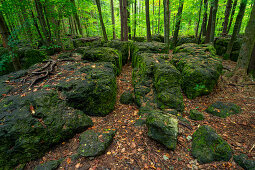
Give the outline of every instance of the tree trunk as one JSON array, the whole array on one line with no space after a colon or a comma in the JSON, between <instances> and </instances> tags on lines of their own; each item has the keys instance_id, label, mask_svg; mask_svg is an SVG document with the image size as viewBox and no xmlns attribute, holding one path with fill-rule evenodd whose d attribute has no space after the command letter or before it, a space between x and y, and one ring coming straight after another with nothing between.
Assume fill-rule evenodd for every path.
<instances>
[{"instance_id":1,"label":"tree trunk","mask_svg":"<svg viewBox=\"0 0 255 170\"><path fill-rule=\"evenodd\" d=\"M255 76L255 46L254 44L253 50L250 61L249 65L248 70L247 72L253 74L254 78Z\"/></svg>"},{"instance_id":2,"label":"tree trunk","mask_svg":"<svg viewBox=\"0 0 255 170\"><path fill-rule=\"evenodd\" d=\"M128 32L129 34L128 27L128 23L127 8L127 0L122 0L123 5L122 3L123 11L123 35L124 41L128 41Z\"/></svg>"},{"instance_id":3,"label":"tree trunk","mask_svg":"<svg viewBox=\"0 0 255 170\"><path fill-rule=\"evenodd\" d=\"M200 4L199 13L197 25L195 35L196 39L198 35L199 23L200 25L201 12L202 8L203 0L201 0Z\"/></svg>"},{"instance_id":4,"label":"tree trunk","mask_svg":"<svg viewBox=\"0 0 255 170\"><path fill-rule=\"evenodd\" d=\"M169 44L169 29L170 31L169 24L169 20L170 22L169 17L170 16L169 13L170 13L169 8L169 0L163 0L164 8L164 41L168 46Z\"/></svg>"},{"instance_id":5,"label":"tree trunk","mask_svg":"<svg viewBox=\"0 0 255 170\"><path fill-rule=\"evenodd\" d=\"M242 22L242 21L245 11L247 3L247 0L242 0L240 5L240 9L238 14L236 20L234 27L233 33L231 37L231 39L228 44L227 49L225 56L225 58L229 58L230 54L231 54L234 43L234 42L237 38L238 34L239 34Z\"/></svg>"},{"instance_id":6,"label":"tree trunk","mask_svg":"<svg viewBox=\"0 0 255 170\"><path fill-rule=\"evenodd\" d=\"M230 13L232 5L233 0L232 2L232 0L228 0L227 3L225 12L225 16L223 24L223 28L222 35L224 35L224 37L227 33L227 29L229 18Z\"/></svg>"},{"instance_id":7,"label":"tree trunk","mask_svg":"<svg viewBox=\"0 0 255 170\"><path fill-rule=\"evenodd\" d=\"M202 35L205 36L206 31L207 17L208 2L207 0L204 0L204 13L203 20L202 24L201 29L198 40L198 45L200 43Z\"/></svg>"},{"instance_id":8,"label":"tree trunk","mask_svg":"<svg viewBox=\"0 0 255 170\"><path fill-rule=\"evenodd\" d=\"M127 4L127 18L128 32L128 38L131 39L131 31L130 20L131 22L130 17L130 5L129 0L126 0Z\"/></svg>"},{"instance_id":9,"label":"tree trunk","mask_svg":"<svg viewBox=\"0 0 255 170\"><path fill-rule=\"evenodd\" d=\"M153 10L152 23L152 34L154 34L154 0L153 1L153 6L152 4Z\"/></svg>"},{"instance_id":10,"label":"tree trunk","mask_svg":"<svg viewBox=\"0 0 255 170\"><path fill-rule=\"evenodd\" d=\"M103 35L105 41L109 41L108 40L105 28L102 15L101 8L100 0L96 0L96 3L98 10L100 22L101 27Z\"/></svg>"},{"instance_id":11,"label":"tree trunk","mask_svg":"<svg viewBox=\"0 0 255 170\"><path fill-rule=\"evenodd\" d=\"M158 18L158 34L160 34L160 0L159 1L159 5Z\"/></svg>"},{"instance_id":12,"label":"tree trunk","mask_svg":"<svg viewBox=\"0 0 255 170\"><path fill-rule=\"evenodd\" d=\"M211 31L210 34L210 42L213 42L214 40L215 32L216 22L216 18L218 7L218 0L214 0L213 2L212 17Z\"/></svg>"},{"instance_id":13,"label":"tree trunk","mask_svg":"<svg viewBox=\"0 0 255 170\"><path fill-rule=\"evenodd\" d=\"M137 0L135 0L134 4L135 2L134 7L134 22L133 33L133 37L135 40L136 35L136 31L137 19L136 14L137 16Z\"/></svg>"},{"instance_id":14,"label":"tree trunk","mask_svg":"<svg viewBox=\"0 0 255 170\"><path fill-rule=\"evenodd\" d=\"M245 35L243 41L243 43L241 47L238 59L236 68L237 70L240 69L247 71L248 68L251 60L252 51L253 51L255 43L255 7L255 2L252 8L252 11L245 31ZM241 11L241 6L240 9Z\"/></svg>"},{"instance_id":15,"label":"tree trunk","mask_svg":"<svg viewBox=\"0 0 255 170\"><path fill-rule=\"evenodd\" d=\"M213 9L212 11L213 7L211 5L210 11L209 20L208 21L206 35L205 43L209 43L210 41L211 30L212 20L212 15Z\"/></svg>"},{"instance_id":16,"label":"tree trunk","mask_svg":"<svg viewBox=\"0 0 255 170\"><path fill-rule=\"evenodd\" d=\"M113 39L116 39L115 26L115 22L114 11L114 7L113 0L111 0L111 10L112 20L113 34Z\"/></svg>"},{"instance_id":17,"label":"tree trunk","mask_svg":"<svg viewBox=\"0 0 255 170\"><path fill-rule=\"evenodd\" d=\"M41 4L40 0L35 0L35 4L38 15L38 17L42 30L43 33L46 38L46 42L48 47L51 43L51 37L49 31L47 30L47 26L44 15L43 10L42 4Z\"/></svg>"},{"instance_id":18,"label":"tree trunk","mask_svg":"<svg viewBox=\"0 0 255 170\"><path fill-rule=\"evenodd\" d=\"M184 2L184 0L180 0L179 3L178 14L177 12L176 20L175 29L173 38L172 47L171 47L172 49L176 47L178 38L178 35L180 27L182 15L183 6Z\"/></svg>"},{"instance_id":19,"label":"tree trunk","mask_svg":"<svg viewBox=\"0 0 255 170\"><path fill-rule=\"evenodd\" d=\"M147 41L150 42L151 40L151 36L150 23L149 8L149 0L145 0L145 5L146 19L147 34Z\"/></svg>"},{"instance_id":20,"label":"tree trunk","mask_svg":"<svg viewBox=\"0 0 255 170\"><path fill-rule=\"evenodd\" d=\"M12 49L13 47L9 45L9 41L8 39L10 35L11 35L8 27L5 20L3 15L1 11L0 12L0 33L2 37L3 46L9 50L10 54L12 54L12 63L14 67L15 70L17 71L21 69L21 66L18 58L14 55L13 54Z\"/></svg>"},{"instance_id":21,"label":"tree trunk","mask_svg":"<svg viewBox=\"0 0 255 170\"><path fill-rule=\"evenodd\" d=\"M78 27L78 28L80 35L84 36L83 35L83 31L81 26L79 17L77 11L75 3L75 0L70 0L73 5L73 12L74 18Z\"/></svg>"},{"instance_id":22,"label":"tree trunk","mask_svg":"<svg viewBox=\"0 0 255 170\"><path fill-rule=\"evenodd\" d=\"M45 46L46 45L42 35L39 28L37 21L32 10L30 10L31 16L33 20L34 25L36 28L38 34L41 40L41 44L42 42Z\"/></svg>"},{"instance_id":23,"label":"tree trunk","mask_svg":"<svg viewBox=\"0 0 255 170\"><path fill-rule=\"evenodd\" d=\"M124 41L124 25L123 10L123 2L122 1L124 0L119 0L120 12L121 27L121 41Z\"/></svg>"},{"instance_id":24,"label":"tree trunk","mask_svg":"<svg viewBox=\"0 0 255 170\"><path fill-rule=\"evenodd\" d=\"M232 9L229 23L227 29L227 33L225 34L228 34L232 24L233 19L235 12L236 7L237 5L237 1L239 0L235 0L233 4L233 5Z\"/></svg>"}]
</instances>

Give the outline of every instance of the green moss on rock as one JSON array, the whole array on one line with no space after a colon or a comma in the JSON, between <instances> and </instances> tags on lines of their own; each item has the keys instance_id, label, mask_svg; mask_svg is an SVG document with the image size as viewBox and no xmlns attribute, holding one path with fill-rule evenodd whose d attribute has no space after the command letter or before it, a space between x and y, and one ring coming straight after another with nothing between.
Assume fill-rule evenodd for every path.
<instances>
[{"instance_id":1,"label":"green moss on rock","mask_svg":"<svg viewBox=\"0 0 255 170\"><path fill-rule=\"evenodd\" d=\"M78 154L85 157L91 157L98 156L104 153L105 151L109 146L112 143L115 132L114 130L106 130L106 131L102 133L96 132L92 130L87 130L80 135L80 142L78 150Z\"/></svg>"},{"instance_id":2,"label":"green moss on rock","mask_svg":"<svg viewBox=\"0 0 255 170\"><path fill-rule=\"evenodd\" d=\"M33 169L36 170L56 170L63 160L64 159L60 159L58 160L54 160L48 161L42 164L38 165Z\"/></svg>"},{"instance_id":3,"label":"green moss on rock","mask_svg":"<svg viewBox=\"0 0 255 170\"><path fill-rule=\"evenodd\" d=\"M190 119L195 120L204 120L204 116L203 113L202 113L197 110L190 110L190 117L189 115Z\"/></svg>"},{"instance_id":4,"label":"green moss on rock","mask_svg":"<svg viewBox=\"0 0 255 170\"><path fill-rule=\"evenodd\" d=\"M60 91L62 91L67 100L67 102L70 106L80 110L89 115L96 116L104 116L110 113L114 108L116 101L117 87L116 83L116 79L114 71L114 64L107 62L100 62L96 63L89 63L83 67L79 70L74 73L80 77L78 78L74 78L73 76L67 77L58 84L57 87Z\"/></svg>"},{"instance_id":5,"label":"green moss on rock","mask_svg":"<svg viewBox=\"0 0 255 170\"><path fill-rule=\"evenodd\" d=\"M120 103L125 104L132 104L134 101L133 96L131 91L126 91L124 92L123 92L120 98Z\"/></svg>"},{"instance_id":6,"label":"green moss on rock","mask_svg":"<svg viewBox=\"0 0 255 170\"><path fill-rule=\"evenodd\" d=\"M177 142L178 126L178 121L175 116L168 114L166 114L159 110L152 110L147 117L146 122L146 124L148 128L148 136L153 139L161 143L167 147L169 149L173 149L173 151L176 147Z\"/></svg>"},{"instance_id":7,"label":"green moss on rock","mask_svg":"<svg viewBox=\"0 0 255 170\"><path fill-rule=\"evenodd\" d=\"M239 154L241 155L234 155L234 157L233 157L235 162L240 166L246 170L255 170L255 160L248 159L248 156L244 154Z\"/></svg>"},{"instance_id":8,"label":"green moss on rock","mask_svg":"<svg viewBox=\"0 0 255 170\"><path fill-rule=\"evenodd\" d=\"M241 107L233 103L224 103L220 101L218 101L214 103L207 108L206 111L207 112L213 115L220 117L225 118L233 114L237 114L241 112Z\"/></svg>"},{"instance_id":9,"label":"green moss on rock","mask_svg":"<svg viewBox=\"0 0 255 170\"><path fill-rule=\"evenodd\" d=\"M0 156L0 169L8 169L20 163L24 163L28 161L33 160L41 156L52 146L62 141L70 138L77 133L82 131L93 124L91 119L81 111L75 110L67 106L66 102L59 99L57 92L49 91L39 91L32 93L30 93L23 97L19 96L11 96L6 98L0 102L0 107L1 111L0 116ZM31 105L34 109L34 112L31 111Z\"/></svg>"},{"instance_id":10,"label":"green moss on rock","mask_svg":"<svg viewBox=\"0 0 255 170\"><path fill-rule=\"evenodd\" d=\"M192 155L197 159L199 163L209 163L215 161L228 161L232 156L232 152L231 148L228 143L221 138L215 131L214 129L208 126L204 125L198 128L192 136Z\"/></svg>"},{"instance_id":11,"label":"green moss on rock","mask_svg":"<svg viewBox=\"0 0 255 170\"><path fill-rule=\"evenodd\" d=\"M93 48L85 48L87 49L83 51L83 55L82 59L85 60L92 62L110 62L114 64L116 68L116 72L118 76L119 75L121 71L122 67L122 55L115 49L107 47L95 47Z\"/></svg>"},{"instance_id":12,"label":"green moss on rock","mask_svg":"<svg viewBox=\"0 0 255 170\"><path fill-rule=\"evenodd\" d=\"M135 42L134 44L138 49L139 52L150 53L168 53L168 48L166 44L165 43L155 42L157 41L154 41L150 42Z\"/></svg>"}]
</instances>

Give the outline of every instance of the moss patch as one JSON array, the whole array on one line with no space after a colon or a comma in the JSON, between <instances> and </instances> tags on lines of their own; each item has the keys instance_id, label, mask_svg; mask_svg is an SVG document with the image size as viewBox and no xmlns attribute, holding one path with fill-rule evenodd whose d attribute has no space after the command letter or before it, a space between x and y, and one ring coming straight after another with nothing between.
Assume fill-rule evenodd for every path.
<instances>
[{"instance_id":1,"label":"moss patch","mask_svg":"<svg viewBox=\"0 0 255 170\"><path fill-rule=\"evenodd\" d=\"M237 114L241 112L241 107L233 103L225 103L218 101L214 103L207 108L206 111L207 112L213 115L220 117L225 118L233 114Z\"/></svg>"}]
</instances>

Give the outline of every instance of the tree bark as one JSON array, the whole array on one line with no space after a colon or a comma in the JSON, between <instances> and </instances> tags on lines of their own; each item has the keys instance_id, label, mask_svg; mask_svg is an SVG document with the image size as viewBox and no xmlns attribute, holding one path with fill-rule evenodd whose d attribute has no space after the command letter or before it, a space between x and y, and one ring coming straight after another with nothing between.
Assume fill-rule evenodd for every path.
<instances>
[{"instance_id":1,"label":"tree bark","mask_svg":"<svg viewBox=\"0 0 255 170\"><path fill-rule=\"evenodd\" d=\"M179 3L178 14L177 12L176 20L175 29L173 38L172 47L171 47L172 49L176 47L178 38L178 35L180 27L182 15L184 0L180 0Z\"/></svg>"},{"instance_id":2,"label":"tree bark","mask_svg":"<svg viewBox=\"0 0 255 170\"><path fill-rule=\"evenodd\" d=\"M123 2L122 1L124 0L119 0L120 12L121 27L121 41L124 41L124 25L123 10Z\"/></svg>"},{"instance_id":3,"label":"tree bark","mask_svg":"<svg viewBox=\"0 0 255 170\"><path fill-rule=\"evenodd\" d=\"M250 18L247 25L245 32L245 37L244 35L243 43L241 47L238 59L236 68L237 70L240 69L247 71L248 68L250 63L251 59L252 52L255 44L255 8L255 3L254 3L250 17Z\"/></svg>"},{"instance_id":4,"label":"tree bark","mask_svg":"<svg viewBox=\"0 0 255 170\"><path fill-rule=\"evenodd\" d=\"M212 15L213 9L212 11L213 7L211 5L210 11L209 20L208 21L206 35L205 43L209 43L210 41L211 30L212 20Z\"/></svg>"},{"instance_id":5,"label":"tree bark","mask_svg":"<svg viewBox=\"0 0 255 170\"><path fill-rule=\"evenodd\" d=\"M70 0L73 5L73 12L74 18L78 27L78 28L80 35L84 36L83 35L83 31L81 26L79 17L77 11L75 3L75 0Z\"/></svg>"},{"instance_id":6,"label":"tree bark","mask_svg":"<svg viewBox=\"0 0 255 170\"><path fill-rule=\"evenodd\" d=\"M127 19L128 33L128 39L131 39L131 31L130 20L131 22L130 17L130 5L129 0L126 0L127 6Z\"/></svg>"},{"instance_id":7,"label":"tree bark","mask_svg":"<svg viewBox=\"0 0 255 170\"><path fill-rule=\"evenodd\" d=\"M127 0L122 0L123 5L122 3L123 11L123 35L124 41L128 41L128 32L129 34L128 27L128 23L127 8Z\"/></svg>"},{"instance_id":8,"label":"tree bark","mask_svg":"<svg viewBox=\"0 0 255 170\"><path fill-rule=\"evenodd\" d=\"M32 10L30 10L31 16L33 20L34 25L36 28L38 34L40 38L42 43L45 45L46 45L42 35L39 28L37 21Z\"/></svg>"},{"instance_id":9,"label":"tree bark","mask_svg":"<svg viewBox=\"0 0 255 170\"><path fill-rule=\"evenodd\" d=\"M233 1L232 0L228 0L227 3L225 12L225 16L223 24L223 28L222 35L224 35L224 37L227 33L227 28L229 20L230 10L231 12L232 3Z\"/></svg>"},{"instance_id":10,"label":"tree bark","mask_svg":"<svg viewBox=\"0 0 255 170\"><path fill-rule=\"evenodd\" d=\"M228 44L227 49L225 56L225 58L229 58L230 54L231 54L234 43L237 38L238 34L239 34L242 22L242 21L245 11L247 3L247 0L242 0L240 5L240 9L238 14L236 20L234 27L233 33L231 37L231 39Z\"/></svg>"},{"instance_id":11,"label":"tree bark","mask_svg":"<svg viewBox=\"0 0 255 170\"><path fill-rule=\"evenodd\" d=\"M201 29L198 40L198 45L200 43L202 35L205 36L206 32L207 17L208 2L207 0L204 0L204 11L203 20L202 24Z\"/></svg>"},{"instance_id":12,"label":"tree bark","mask_svg":"<svg viewBox=\"0 0 255 170\"><path fill-rule=\"evenodd\" d=\"M135 0L134 4L135 2L134 7L134 22L133 33L133 37L135 40L136 35L136 31L137 19L137 15L136 17L137 13L137 0Z\"/></svg>"},{"instance_id":13,"label":"tree bark","mask_svg":"<svg viewBox=\"0 0 255 170\"><path fill-rule=\"evenodd\" d=\"M218 7L218 0L214 0L213 2L212 17L211 31L210 34L210 42L213 42L214 40L215 32L216 22L216 18Z\"/></svg>"},{"instance_id":14,"label":"tree bark","mask_svg":"<svg viewBox=\"0 0 255 170\"><path fill-rule=\"evenodd\" d=\"M169 0L163 0L164 8L164 41L168 46L169 44L169 30L170 32L169 21L170 21L169 18L170 14L169 16L170 13L169 8Z\"/></svg>"},{"instance_id":15,"label":"tree bark","mask_svg":"<svg viewBox=\"0 0 255 170\"><path fill-rule=\"evenodd\" d=\"M232 24L233 19L235 12L236 7L237 5L237 1L239 0L235 0L233 4L233 5L232 9L229 23L227 29L227 34L228 34Z\"/></svg>"},{"instance_id":16,"label":"tree bark","mask_svg":"<svg viewBox=\"0 0 255 170\"><path fill-rule=\"evenodd\" d=\"M147 41L150 42L151 40L151 36L150 23L149 8L149 0L145 0L145 5L146 19L147 34Z\"/></svg>"},{"instance_id":17,"label":"tree bark","mask_svg":"<svg viewBox=\"0 0 255 170\"><path fill-rule=\"evenodd\" d=\"M247 72L253 74L254 78L255 76L255 46L254 44L253 50L250 61L249 65L248 70Z\"/></svg>"},{"instance_id":18,"label":"tree bark","mask_svg":"<svg viewBox=\"0 0 255 170\"><path fill-rule=\"evenodd\" d=\"M111 2L110 1L111 5L111 10L112 20L113 34L113 39L116 39L115 26L115 22L114 11L114 7L113 0L110 0Z\"/></svg>"},{"instance_id":19,"label":"tree bark","mask_svg":"<svg viewBox=\"0 0 255 170\"><path fill-rule=\"evenodd\" d=\"M158 35L160 32L160 0L159 1L159 5L158 18Z\"/></svg>"},{"instance_id":20,"label":"tree bark","mask_svg":"<svg viewBox=\"0 0 255 170\"><path fill-rule=\"evenodd\" d=\"M151 10L153 10L152 23L152 34L154 34L154 0L153 1L153 6L152 4L153 9Z\"/></svg>"},{"instance_id":21,"label":"tree bark","mask_svg":"<svg viewBox=\"0 0 255 170\"><path fill-rule=\"evenodd\" d=\"M200 4L199 13L197 25L195 35L196 39L198 35L199 24L200 25L201 12L202 8L203 0L201 0Z\"/></svg>"},{"instance_id":22,"label":"tree bark","mask_svg":"<svg viewBox=\"0 0 255 170\"><path fill-rule=\"evenodd\" d=\"M101 28L103 33L104 40L107 41L108 41L108 40L105 28L102 15L101 8L100 0L96 0L96 4L98 9L99 16Z\"/></svg>"}]
</instances>

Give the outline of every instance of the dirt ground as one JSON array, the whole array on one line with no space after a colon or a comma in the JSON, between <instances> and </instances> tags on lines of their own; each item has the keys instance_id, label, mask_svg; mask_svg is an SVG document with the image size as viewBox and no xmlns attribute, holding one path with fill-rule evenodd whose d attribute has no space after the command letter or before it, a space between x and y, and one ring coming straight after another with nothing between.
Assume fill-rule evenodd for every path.
<instances>
[{"instance_id":1,"label":"dirt ground","mask_svg":"<svg viewBox=\"0 0 255 170\"><path fill-rule=\"evenodd\" d=\"M177 146L174 151L166 149L164 146L147 137L147 129L145 125L141 126L134 126L134 124L139 117L138 112L139 110L137 106L120 104L119 99L121 94L126 90L133 90L132 83L132 68L130 63L123 67L121 75L117 77L118 90L117 101L114 111L105 117L91 117L95 125L90 128L99 131L106 129L116 129L117 131L113 142L103 155L91 158L80 158L76 161L72 161L70 156L76 153L79 142L79 133L73 138L58 145L53 148L40 159L27 163L26 169L33 169L34 166L47 161L65 158L58 169L104 170L115 169L138 169L156 169L158 170L169 169L243 169L231 159L229 162L216 162L201 165L197 163L191 154L191 140L188 140L199 126L204 125L212 126L231 146L235 154L244 153L251 158L255 159L255 85L250 85L238 86L226 83L223 76L220 79L218 85L210 95L199 97L192 100L188 99L184 96L185 108L183 116L191 122L192 130L179 124L179 133ZM223 101L236 103L242 107L242 113L225 118L221 118L207 114L204 110L215 101ZM197 109L205 114L205 120L201 121L193 121L188 117L190 109ZM224 61L224 66L227 70L231 70L235 67L235 63L230 61Z\"/></svg>"}]
</instances>

